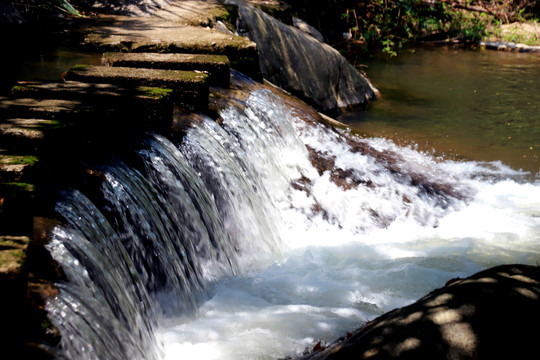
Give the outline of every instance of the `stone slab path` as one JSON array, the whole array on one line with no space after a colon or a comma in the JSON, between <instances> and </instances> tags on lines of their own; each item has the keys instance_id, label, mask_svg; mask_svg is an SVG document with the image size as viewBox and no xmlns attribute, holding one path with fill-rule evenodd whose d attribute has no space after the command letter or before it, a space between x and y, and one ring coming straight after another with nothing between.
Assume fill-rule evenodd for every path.
<instances>
[{"instance_id":1,"label":"stone slab path","mask_svg":"<svg viewBox=\"0 0 540 360\"><path fill-rule=\"evenodd\" d=\"M202 71L210 75L208 80L210 84L224 87L229 87L230 83L230 63L228 57L223 55L194 54L176 53L128 53L108 52L103 55L102 64L108 66L120 67L164 69L190 71Z\"/></svg>"},{"instance_id":2,"label":"stone slab path","mask_svg":"<svg viewBox=\"0 0 540 360\"><path fill-rule=\"evenodd\" d=\"M36 234L44 233L35 226L42 217L38 210L57 182L69 176L79 155L91 152L107 152L106 147L135 130L166 128L171 126L173 114L178 111L205 112L208 106L210 85L225 88L229 86L231 68L240 68L245 74L260 80L257 46L247 38L234 35L221 23L222 32L209 27L219 21L234 18L235 6L222 5L216 0L177 1L149 16L137 17L101 15L88 19L74 19L78 34L82 34L80 47L103 52L102 66L81 65L67 70L59 82L24 82L13 87L11 96L0 98L0 238L7 244L23 236L13 253L11 245L0 248L0 255L7 249L0 267L0 281L10 282L4 289L21 289L5 298L13 301L6 305L13 310L13 317L20 318L25 311L23 306L10 305L25 303L24 294L35 288L51 288L49 285L35 287L36 280L28 282L28 267L15 265L24 262L29 246L36 243ZM12 334L16 339L24 334Z\"/></svg>"}]
</instances>

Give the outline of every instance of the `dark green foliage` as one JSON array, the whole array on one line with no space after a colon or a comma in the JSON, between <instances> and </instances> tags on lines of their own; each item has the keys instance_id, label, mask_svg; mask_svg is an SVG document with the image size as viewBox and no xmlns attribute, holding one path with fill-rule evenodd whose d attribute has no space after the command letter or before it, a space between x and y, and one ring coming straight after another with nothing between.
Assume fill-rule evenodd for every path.
<instances>
[{"instance_id":1,"label":"dark green foliage","mask_svg":"<svg viewBox=\"0 0 540 360\"><path fill-rule=\"evenodd\" d=\"M486 28L493 18L482 13L472 15L454 7L442 1L430 2L419 0L375 0L371 1L357 2L355 7L346 11L343 16L348 23L352 37L362 41L367 48L378 47L390 55L394 55L406 43L413 41L445 41L450 40L463 42L478 41L486 35Z\"/></svg>"},{"instance_id":2,"label":"dark green foliage","mask_svg":"<svg viewBox=\"0 0 540 360\"><path fill-rule=\"evenodd\" d=\"M516 21L530 20L540 15L540 4L533 0L365 0L361 1L339 0L290 0L298 15L320 30L331 43L336 43L348 37L360 44L367 50L377 48L390 55L395 55L404 44L411 42L444 42L477 43L488 34L488 30L491 26Z\"/></svg>"},{"instance_id":3,"label":"dark green foliage","mask_svg":"<svg viewBox=\"0 0 540 360\"><path fill-rule=\"evenodd\" d=\"M13 5L27 18L33 18L37 19L45 17L54 17L59 15L59 14L75 16L81 16L78 10L71 4L70 0L21 0L19 1L12 1Z\"/></svg>"}]
</instances>

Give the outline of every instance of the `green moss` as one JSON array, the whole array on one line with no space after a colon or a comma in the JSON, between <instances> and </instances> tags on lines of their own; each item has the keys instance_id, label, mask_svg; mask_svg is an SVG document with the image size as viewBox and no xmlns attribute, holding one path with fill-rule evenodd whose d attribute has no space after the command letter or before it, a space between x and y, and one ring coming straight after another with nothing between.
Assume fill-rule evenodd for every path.
<instances>
[{"instance_id":1,"label":"green moss","mask_svg":"<svg viewBox=\"0 0 540 360\"><path fill-rule=\"evenodd\" d=\"M12 87L11 92L13 94L19 94L31 91L32 90L30 87L23 85L17 85Z\"/></svg>"},{"instance_id":2,"label":"green moss","mask_svg":"<svg viewBox=\"0 0 540 360\"><path fill-rule=\"evenodd\" d=\"M16 271L24 265L26 258L26 250L30 241L29 237L23 236L0 236L0 273L6 273Z\"/></svg>"},{"instance_id":3,"label":"green moss","mask_svg":"<svg viewBox=\"0 0 540 360\"><path fill-rule=\"evenodd\" d=\"M11 165L23 164L26 165L32 165L38 162L39 160L40 159L36 156L32 155L21 156L23 155L4 155L0 156L0 164Z\"/></svg>"},{"instance_id":4,"label":"green moss","mask_svg":"<svg viewBox=\"0 0 540 360\"><path fill-rule=\"evenodd\" d=\"M86 71L89 67L90 65L79 64L74 66L73 66L71 70L82 71Z\"/></svg>"},{"instance_id":5,"label":"green moss","mask_svg":"<svg viewBox=\"0 0 540 360\"><path fill-rule=\"evenodd\" d=\"M172 95L173 91L172 89L155 87L146 87L142 86L144 87L138 87L137 90L138 95L150 97L155 98L164 98L168 97Z\"/></svg>"},{"instance_id":6,"label":"green moss","mask_svg":"<svg viewBox=\"0 0 540 360\"><path fill-rule=\"evenodd\" d=\"M19 191L26 191L30 192L34 191L35 187L35 185L29 183L17 182L7 182L3 183L0 183L0 193L6 192Z\"/></svg>"}]
</instances>

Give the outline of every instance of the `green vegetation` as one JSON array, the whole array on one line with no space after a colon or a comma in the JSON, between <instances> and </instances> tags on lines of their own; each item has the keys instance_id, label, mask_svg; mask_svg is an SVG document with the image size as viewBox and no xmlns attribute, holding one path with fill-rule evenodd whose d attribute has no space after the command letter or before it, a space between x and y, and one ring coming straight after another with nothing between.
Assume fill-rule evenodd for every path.
<instances>
[{"instance_id":1,"label":"green vegetation","mask_svg":"<svg viewBox=\"0 0 540 360\"><path fill-rule=\"evenodd\" d=\"M67 15L78 16L84 16L72 5L70 0L21 0L19 1L12 1L13 5L23 14L31 18L39 19L45 17L49 17L54 14L63 13Z\"/></svg>"},{"instance_id":2,"label":"green vegetation","mask_svg":"<svg viewBox=\"0 0 540 360\"><path fill-rule=\"evenodd\" d=\"M502 30L506 25L517 22L522 23L536 23L540 17L540 2L533 0L371 0L357 1L347 0L343 1L331 0L288 0L298 15L319 29L330 43L335 44L342 42L345 34L351 41L367 50L379 49L390 55L396 55L400 48L412 42L450 43L469 43L474 44L485 39L492 39L523 42L530 45L538 42L538 35L524 35L523 31Z\"/></svg>"},{"instance_id":3,"label":"green vegetation","mask_svg":"<svg viewBox=\"0 0 540 360\"><path fill-rule=\"evenodd\" d=\"M351 38L357 40L369 48L378 47L390 55L396 55L397 51L405 44L411 42L443 42L476 43L488 37L496 37L496 32L500 32L500 25L529 20L533 20L539 9L535 0L464 0L460 1L438 0L431 1L415 0L371 0L357 3L353 7L347 8L343 14L343 18L347 24ZM521 36L498 37L512 41L522 41ZM529 44L539 39L527 38L525 42Z\"/></svg>"},{"instance_id":4,"label":"green vegetation","mask_svg":"<svg viewBox=\"0 0 540 360\"><path fill-rule=\"evenodd\" d=\"M7 192L15 193L15 191L22 191L33 192L35 189L35 185L29 183L17 182L2 182L4 183L0 183L0 194Z\"/></svg>"},{"instance_id":5,"label":"green vegetation","mask_svg":"<svg viewBox=\"0 0 540 360\"><path fill-rule=\"evenodd\" d=\"M155 87L149 87L141 86L136 89L136 90L139 95L148 97L156 99L166 98L172 95L173 91L172 89Z\"/></svg>"},{"instance_id":6,"label":"green vegetation","mask_svg":"<svg viewBox=\"0 0 540 360\"><path fill-rule=\"evenodd\" d=\"M2 155L0 158L0 164L9 165L33 165L39 161L39 159L37 156L29 155Z\"/></svg>"}]
</instances>

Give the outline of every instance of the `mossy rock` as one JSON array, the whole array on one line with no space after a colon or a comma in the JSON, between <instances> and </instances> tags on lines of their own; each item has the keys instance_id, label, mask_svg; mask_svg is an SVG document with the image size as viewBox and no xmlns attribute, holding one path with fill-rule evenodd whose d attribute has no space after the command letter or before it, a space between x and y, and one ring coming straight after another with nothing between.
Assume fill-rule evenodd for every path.
<instances>
[{"instance_id":1,"label":"mossy rock","mask_svg":"<svg viewBox=\"0 0 540 360\"><path fill-rule=\"evenodd\" d=\"M0 284L4 281L11 281L23 275L21 273L25 265L26 255L30 239L26 236L9 236L5 235L0 237Z\"/></svg>"},{"instance_id":2,"label":"mossy rock","mask_svg":"<svg viewBox=\"0 0 540 360\"><path fill-rule=\"evenodd\" d=\"M35 178L35 166L38 162L39 159L33 155L20 155L2 154L0 157L0 182L27 182Z\"/></svg>"},{"instance_id":3,"label":"mossy rock","mask_svg":"<svg viewBox=\"0 0 540 360\"><path fill-rule=\"evenodd\" d=\"M209 54L147 53L129 53L107 52L102 56L102 65L118 67L144 68L191 71L198 71L207 73L209 77L209 82L214 85L228 87L230 80L230 62L226 55Z\"/></svg>"},{"instance_id":4,"label":"mossy rock","mask_svg":"<svg viewBox=\"0 0 540 360\"><path fill-rule=\"evenodd\" d=\"M169 70L138 68L97 66L74 67L64 74L65 80L71 80L94 83L109 83L127 88L135 89L141 86L166 88L173 90L173 102L179 105L187 106L193 109L205 109L208 104L208 94L209 90L208 79L208 75L203 73L192 71Z\"/></svg>"}]
</instances>

